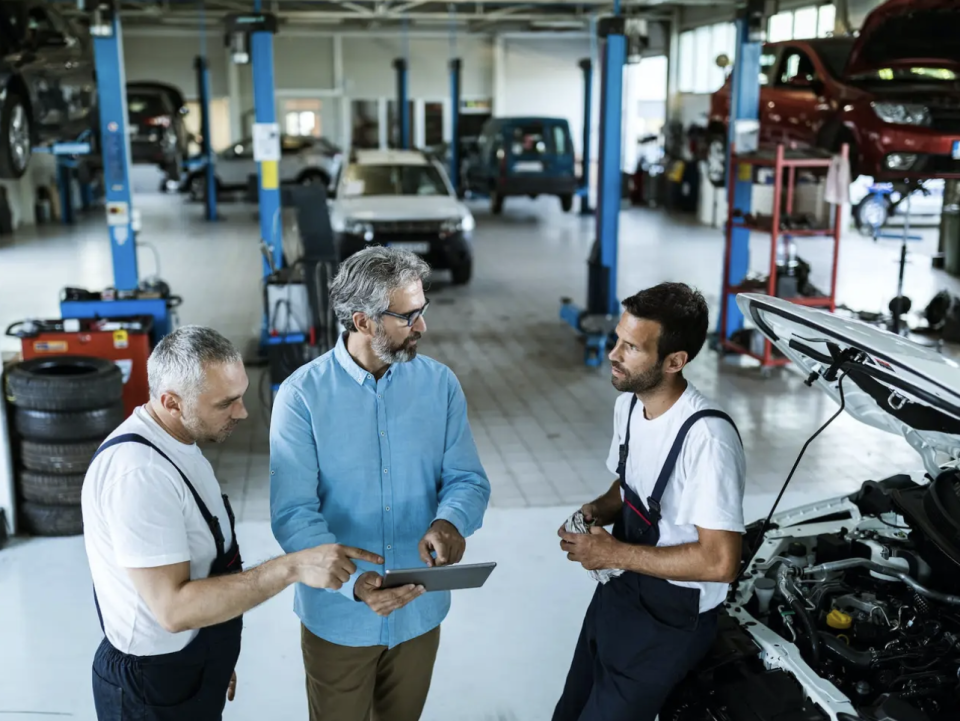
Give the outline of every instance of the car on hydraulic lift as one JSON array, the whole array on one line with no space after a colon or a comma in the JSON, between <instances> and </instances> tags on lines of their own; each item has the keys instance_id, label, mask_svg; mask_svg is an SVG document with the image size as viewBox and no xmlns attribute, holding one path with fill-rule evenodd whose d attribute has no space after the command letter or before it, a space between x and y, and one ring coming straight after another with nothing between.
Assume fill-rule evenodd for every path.
<instances>
[{"instance_id":1,"label":"car on hydraulic lift","mask_svg":"<svg viewBox=\"0 0 960 721\"><path fill-rule=\"evenodd\" d=\"M156 81L127 82L126 89L132 162L136 164L154 164L164 171L168 180L179 181L184 160L188 157L191 137L185 123L185 117L189 112L184 95L178 88L169 84Z\"/></svg>"},{"instance_id":2,"label":"car on hydraulic lift","mask_svg":"<svg viewBox=\"0 0 960 721\"><path fill-rule=\"evenodd\" d=\"M278 165L280 182L284 185L304 185L319 184L329 190L338 176L342 165L342 150L327 139L308 136L296 136L283 134L281 138L281 158ZM218 191L238 191L248 189L251 176L257 176L259 165L254 158L252 138L247 137L237 142L214 156L215 180ZM189 193L190 199L196 201L204 200L206 193L206 164L201 156L194 156L189 163L190 169L182 178L179 190L183 193Z\"/></svg>"},{"instance_id":3,"label":"car on hydraulic lift","mask_svg":"<svg viewBox=\"0 0 960 721\"><path fill-rule=\"evenodd\" d=\"M98 101L93 50L89 34L68 21L50 2L7 0L0 2L0 127L0 179L17 179L23 176L29 164L34 147L75 140L88 133L95 148L99 130Z\"/></svg>"},{"instance_id":4,"label":"car on hydraulic lift","mask_svg":"<svg viewBox=\"0 0 960 721\"><path fill-rule=\"evenodd\" d=\"M762 145L782 144L800 148L816 147L836 153L844 143L849 144L851 176L869 175L879 182L912 182L933 178L960 177L960 21L960 5L952 0L890 0L870 13L857 37L837 37L764 44L760 62L760 141ZM724 186L726 175L726 149L732 78L712 97L705 152L709 178L714 185Z\"/></svg>"},{"instance_id":5,"label":"car on hydraulic lift","mask_svg":"<svg viewBox=\"0 0 960 721\"><path fill-rule=\"evenodd\" d=\"M903 438L919 455L921 472L891 467L883 480L866 480L855 493L780 512L747 527L742 570L720 611L719 633L713 648L673 691L659 714L660 721L955 721L960 715L960 378L960 366L946 356L869 325L762 295L740 294L736 300L743 313L807 379L841 407L820 431L844 410L865 424Z\"/></svg>"},{"instance_id":6,"label":"car on hydraulic lift","mask_svg":"<svg viewBox=\"0 0 960 721\"><path fill-rule=\"evenodd\" d=\"M458 198L442 165L430 153L412 150L370 151L353 151L343 171L331 202L331 221L340 261L373 244L389 246L411 251L424 258L434 269L449 270L454 284L462 285L470 281L473 267L472 234L475 228L475 218Z\"/></svg>"}]
</instances>

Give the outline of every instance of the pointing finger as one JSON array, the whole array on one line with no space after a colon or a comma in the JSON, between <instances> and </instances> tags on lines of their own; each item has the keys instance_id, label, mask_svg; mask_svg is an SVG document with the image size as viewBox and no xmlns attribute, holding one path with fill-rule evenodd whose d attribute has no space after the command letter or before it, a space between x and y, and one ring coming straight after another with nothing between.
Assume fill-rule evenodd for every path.
<instances>
[{"instance_id":1,"label":"pointing finger","mask_svg":"<svg viewBox=\"0 0 960 721\"><path fill-rule=\"evenodd\" d=\"M365 561L378 565L382 565L384 563L384 559L378 555L365 550L349 546L344 546L343 548L344 552L347 557Z\"/></svg>"}]
</instances>

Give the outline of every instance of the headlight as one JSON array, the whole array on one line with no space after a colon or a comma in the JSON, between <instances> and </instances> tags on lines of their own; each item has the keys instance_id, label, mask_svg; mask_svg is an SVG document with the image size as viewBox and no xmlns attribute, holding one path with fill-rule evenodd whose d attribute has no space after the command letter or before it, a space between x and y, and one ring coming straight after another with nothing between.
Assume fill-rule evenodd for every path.
<instances>
[{"instance_id":1,"label":"headlight","mask_svg":"<svg viewBox=\"0 0 960 721\"><path fill-rule=\"evenodd\" d=\"M922 105L879 102L874 102L872 106L877 116L886 123L902 125L930 126L932 120L928 108Z\"/></svg>"},{"instance_id":2,"label":"headlight","mask_svg":"<svg viewBox=\"0 0 960 721\"><path fill-rule=\"evenodd\" d=\"M472 215L468 213L463 217L447 219L441 224L441 233L444 235L452 235L458 233L470 234L475 228L475 220Z\"/></svg>"},{"instance_id":3,"label":"headlight","mask_svg":"<svg viewBox=\"0 0 960 721\"><path fill-rule=\"evenodd\" d=\"M372 223L351 219L347 219L344 224L344 233L361 237L367 242L371 242L374 237L374 229Z\"/></svg>"}]
</instances>

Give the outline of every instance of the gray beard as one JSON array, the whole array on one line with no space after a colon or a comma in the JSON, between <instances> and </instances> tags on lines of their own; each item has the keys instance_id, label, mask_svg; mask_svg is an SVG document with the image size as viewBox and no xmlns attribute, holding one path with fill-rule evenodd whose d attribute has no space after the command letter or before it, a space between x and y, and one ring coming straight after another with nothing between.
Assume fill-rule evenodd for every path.
<instances>
[{"instance_id":1,"label":"gray beard","mask_svg":"<svg viewBox=\"0 0 960 721\"><path fill-rule=\"evenodd\" d=\"M382 328L378 328L371 345L374 352L380 361L390 365L412 361L417 356L417 348L406 345L409 340L420 338L419 334L411 335L408 340L399 346L395 346L391 345L390 340Z\"/></svg>"}]
</instances>

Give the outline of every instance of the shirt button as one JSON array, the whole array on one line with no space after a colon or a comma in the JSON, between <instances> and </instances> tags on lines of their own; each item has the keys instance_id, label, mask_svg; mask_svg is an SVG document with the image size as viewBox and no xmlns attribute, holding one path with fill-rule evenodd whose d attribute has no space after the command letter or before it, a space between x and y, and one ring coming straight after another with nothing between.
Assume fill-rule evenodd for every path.
<instances>
[{"instance_id":1,"label":"shirt button","mask_svg":"<svg viewBox=\"0 0 960 721\"><path fill-rule=\"evenodd\" d=\"M390 507L386 505L385 510L389 512L390 511Z\"/></svg>"},{"instance_id":2,"label":"shirt button","mask_svg":"<svg viewBox=\"0 0 960 721\"><path fill-rule=\"evenodd\" d=\"M392 550L392 545L387 545L386 548L388 550Z\"/></svg>"},{"instance_id":3,"label":"shirt button","mask_svg":"<svg viewBox=\"0 0 960 721\"><path fill-rule=\"evenodd\" d=\"M382 399L382 395L380 394L377 395L378 399Z\"/></svg>"},{"instance_id":4,"label":"shirt button","mask_svg":"<svg viewBox=\"0 0 960 721\"><path fill-rule=\"evenodd\" d=\"M381 436L385 436L385 431L381 431L380 434Z\"/></svg>"},{"instance_id":5,"label":"shirt button","mask_svg":"<svg viewBox=\"0 0 960 721\"><path fill-rule=\"evenodd\" d=\"M385 468L383 472L385 473L383 474L387 474L388 473L388 469Z\"/></svg>"}]
</instances>

